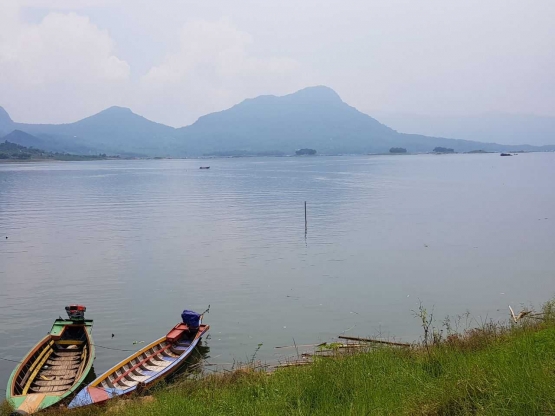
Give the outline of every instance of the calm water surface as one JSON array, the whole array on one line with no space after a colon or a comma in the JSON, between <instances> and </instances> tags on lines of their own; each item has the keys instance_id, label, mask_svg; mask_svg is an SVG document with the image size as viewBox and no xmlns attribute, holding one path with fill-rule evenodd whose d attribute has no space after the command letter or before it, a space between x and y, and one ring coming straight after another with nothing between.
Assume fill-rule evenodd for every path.
<instances>
[{"instance_id":1,"label":"calm water surface","mask_svg":"<svg viewBox=\"0 0 555 416\"><path fill-rule=\"evenodd\" d=\"M328 157L153 161L119 161L0 164L0 357L18 360L48 331L53 320L64 313L66 303L83 303L88 307L87 317L95 320L93 335L97 344L120 349L137 349L135 342L154 340L176 324L184 307L202 311L212 305L206 320L211 326L211 337L206 341L213 364L247 360L262 342L257 357L270 362L290 353L274 346L329 341L346 330L349 335L394 337L413 341L419 337L418 321L411 315L420 300L440 318L471 311L476 320L506 318L507 306L536 305L550 298L555 292L555 154L523 154L510 158L488 155ZM98 348L95 370L98 374L130 353ZM0 384L3 389L14 364L0 359ZM304 231L304 201L308 201L308 235ZM211 170L198 170L199 166L210 163Z\"/></svg>"}]
</instances>

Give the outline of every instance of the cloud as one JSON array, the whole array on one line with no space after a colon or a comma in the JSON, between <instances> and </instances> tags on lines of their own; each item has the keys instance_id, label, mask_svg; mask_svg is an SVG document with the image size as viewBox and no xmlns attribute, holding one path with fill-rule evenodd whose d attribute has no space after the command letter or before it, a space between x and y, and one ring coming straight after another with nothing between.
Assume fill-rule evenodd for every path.
<instances>
[{"instance_id":1,"label":"cloud","mask_svg":"<svg viewBox=\"0 0 555 416\"><path fill-rule=\"evenodd\" d=\"M18 0L18 4L23 7L36 8L61 9L68 9L73 10L85 8L94 8L117 5L122 0Z\"/></svg>"},{"instance_id":2,"label":"cloud","mask_svg":"<svg viewBox=\"0 0 555 416\"><path fill-rule=\"evenodd\" d=\"M66 122L79 119L112 105L130 106L135 111L157 121L176 126L192 123L201 115L227 108L246 98L262 94L283 94L291 92L313 82L304 75L308 72L295 60L285 57L253 53L254 39L250 34L240 30L228 19L211 20L197 19L182 25L167 42L172 52L145 68L142 76L132 79L130 65L117 55L115 42L108 31L100 28L87 17L73 12L51 11L34 24L24 22L20 15L22 7L38 7L37 3L8 0L0 4L0 104L6 107L15 120L33 122ZM70 5L67 1L41 0L41 5L60 10ZM89 0L75 3L77 9L91 5Z\"/></svg>"},{"instance_id":3,"label":"cloud","mask_svg":"<svg viewBox=\"0 0 555 416\"><path fill-rule=\"evenodd\" d=\"M236 28L228 18L214 21L200 20L192 21L184 25L180 32L177 50L165 57L162 63L151 68L141 79L141 89L147 97L155 100L159 97L164 100L163 113L156 114L156 119L170 123L179 116L190 121L203 114L224 109L247 97L262 94L290 92L303 86L303 72L300 63L287 57L262 57L254 56L249 53L249 48L254 42L251 35Z\"/></svg>"},{"instance_id":4,"label":"cloud","mask_svg":"<svg viewBox=\"0 0 555 416\"><path fill-rule=\"evenodd\" d=\"M67 14L51 13L38 25L19 26L17 35L11 38L11 42L3 45L4 52L0 57L2 72L6 80L20 84L32 84L37 85L55 82L62 80L66 82L78 82L84 80L101 80L109 81L126 79L129 75L129 65L116 57L113 53L114 45L107 32L102 31L92 24L87 17L79 16L74 13Z\"/></svg>"},{"instance_id":5,"label":"cloud","mask_svg":"<svg viewBox=\"0 0 555 416\"><path fill-rule=\"evenodd\" d=\"M5 105L15 109L15 113L38 115L31 118L34 122L43 115L45 120L63 121L72 116L77 117L90 114L92 108L100 109L114 102L107 102L116 98L114 93L129 80L130 67L125 61L118 58L115 53L115 45L108 32L99 28L91 22L89 18L75 13L49 13L37 24L28 24L21 21L19 15L19 8L9 0L0 6L0 95Z\"/></svg>"},{"instance_id":6,"label":"cloud","mask_svg":"<svg viewBox=\"0 0 555 416\"><path fill-rule=\"evenodd\" d=\"M0 0L0 103L18 120L33 122L68 122L113 105L127 106L151 119L173 125L182 125L193 121L202 114L226 108L246 98L262 94L282 95L309 85L324 84L334 88L345 101L364 111L381 110L392 112L432 114L470 114L491 111L516 112L553 115L555 98L553 68L555 64L553 49L555 0L539 0L532 2L462 0L439 5L433 0L414 2L403 0L382 1L354 0L347 7L339 0L315 1L254 2L250 0L194 2L178 0L165 0L156 4L130 0Z\"/></svg>"}]
</instances>

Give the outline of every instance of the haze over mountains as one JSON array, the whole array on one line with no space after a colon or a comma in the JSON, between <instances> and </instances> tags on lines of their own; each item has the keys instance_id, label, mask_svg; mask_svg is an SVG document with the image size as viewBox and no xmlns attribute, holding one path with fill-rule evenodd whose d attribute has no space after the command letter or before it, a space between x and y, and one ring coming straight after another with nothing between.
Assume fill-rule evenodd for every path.
<instances>
[{"instance_id":1,"label":"haze over mountains","mask_svg":"<svg viewBox=\"0 0 555 416\"><path fill-rule=\"evenodd\" d=\"M376 111L373 115L386 124L400 132L421 134L425 135L481 141L491 141L506 144L517 144L525 143L537 146L547 145L555 143L555 117L541 116L525 114L489 113L459 116L452 115L446 116L440 116L394 113Z\"/></svg>"},{"instance_id":2,"label":"haze over mountains","mask_svg":"<svg viewBox=\"0 0 555 416\"><path fill-rule=\"evenodd\" d=\"M126 108L112 107L94 115L73 123L55 125L49 124L29 124L13 122L5 109L0 107L0 137L10 134L6 140L26 146L39 147L48 151L59 151L82 154L101 153L144 156L182 156L281 154L293 154L298 148L314 148L321 154L349 154L386 153L392 147L404 147L410 152L428 152L437 146L453 148L458 152L477 150L495 151L536 150L555 150L555 146L536 147L522 144L517 146L399 133L347 104L330 88L319 86L307 88L286 96L261 96L243 101L229 109L201 117L190 126L175 128L150 121Z\"/></svg>"}]
</instances>

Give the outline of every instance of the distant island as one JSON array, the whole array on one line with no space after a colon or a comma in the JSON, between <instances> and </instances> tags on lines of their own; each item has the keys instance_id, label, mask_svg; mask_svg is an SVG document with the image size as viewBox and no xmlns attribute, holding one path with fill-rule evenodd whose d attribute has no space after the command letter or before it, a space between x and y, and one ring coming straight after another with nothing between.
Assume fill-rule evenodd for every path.
<instances>
[{"instance_id":1,"label":"distant island","mask_svg":"<svg viewBox=\"0 0 555 416\"><path fill-rule=\"evenodd\" d=\"M407 153L407 150L405 148L399 147L393 147L391 148L390 148L389 152L395 154L400 154Z\"/></svg>"},{"instance_id":2,"label":"distant island","mask_svg":"<svg viewBox=\"0 0 555 416\"><path fill-rule=\"evenodd\" d=\"M307 148L302 148L304 149L300 149L295 152L297 156L298 155L314 155L318 152L316 150Z\"/></svg>"},{"instance_id":3,"label":"distant island","mask_svg":"<svg viewBox=\"0 0 555 416\"><path fill-rule=\"evenodd\" d=\"M438 153L454 153L454 149L450 148L442 147L435 147L433 150L433 152Z\"/></svg>"},{"instance_id":4,"label":"distant island","mask_svg":"<svg viewBox=\"0 0 555 416\"><path fill-rule=\"evenodd\" d=\"M73 161L92 160L101 160L110 158L106 154L92 155L76 155L64 153L57 153L49 152L31 147L27 147L6 141L0 143L0 161L28 161L37 160L35 161L46 160ZM119 158L118 155L112 158Z\"/></svg>"}]
</instances>

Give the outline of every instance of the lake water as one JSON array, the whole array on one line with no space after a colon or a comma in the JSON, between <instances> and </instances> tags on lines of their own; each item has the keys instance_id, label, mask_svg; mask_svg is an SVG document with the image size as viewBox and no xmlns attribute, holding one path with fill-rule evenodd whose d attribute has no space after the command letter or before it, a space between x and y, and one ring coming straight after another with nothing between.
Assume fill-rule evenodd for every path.
<instances>
[{"instance_id":1,"label":"lake water","mask_svg":"<svg viewBox=\"0 0 555 416\"><path fill-rule=\"evenodd\" d=\"M470 310L476 322L507 317L507 306L538 305L555 294L555 153L501 157L497 154L224 159L206 160L159 160L0 164L0 358L19 360L49 329L53 320L64 313L65 304L80 303L87 305L87 317L95 320L93 335L97 344L118 349L134 349L166 333L179 319L184 307L201 311L212 305L205 321L211 325L209 361L222 364L248 360L261 342L257 358L272 362L294 352L273 347L329 341L344 331L353 336L380 336L412 341L420 336L419 326L411 311L418 307L418 299L440 319ZM95 366L97 375L130 353L98 348ZM0 387L4 387L14 363L0 360ZM308 205L308 232L305 237L304 200ZM208 164L211 170L199 170L199 166Z\"/></svg>"}]
</instances>

